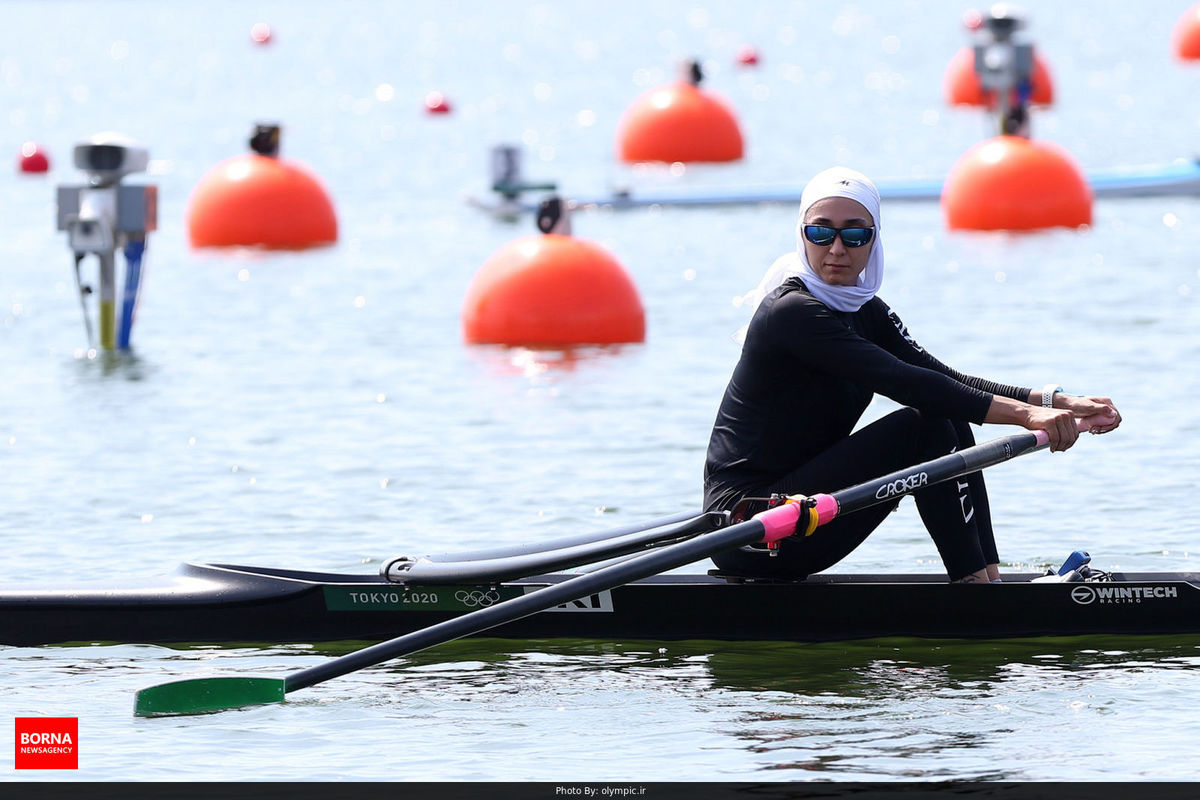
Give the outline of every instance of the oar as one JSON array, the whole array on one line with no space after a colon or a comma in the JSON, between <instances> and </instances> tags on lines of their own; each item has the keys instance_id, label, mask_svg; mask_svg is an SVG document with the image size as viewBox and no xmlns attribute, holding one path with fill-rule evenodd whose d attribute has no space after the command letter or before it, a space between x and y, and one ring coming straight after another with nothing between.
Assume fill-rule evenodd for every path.
<instances>
[{"instance_id":1,"label":"oar","mask_svg":"<svg viewBox=\"0 0 1200 800\"><path fill-rule=\"evenodd\" d=\"M908 494L925 486L943 482L1045 447L1050 443L1048 433L1040 430L1001 437L829 494L794 498L809 510L799 532L807 536L839 515L859 510ZM1082 432L1112 424L1114 418L1098 415L1076 420L1077 429Z\"/></svg>"},{"instance_id":2,"label":"oar","mask_svg":"<svg viewBox=\"0 0 1200 800\"><path fill-rule=\"evenodd\" d=\"M547 587L363 649L288 675L284 679L235 677L187 679L149 687L136 693L135 715L148 716L198 713L283 701L287 694L376 664L496 627L557 606L692 563L731 549L759 542L770 544L797 533L807 532L840 514L858 510L1044 447L1049 441L1043 432L1006 436L835 493L800 499L770 508L749 520L664 547L598 571L581 575Z\"/></svg>"},{"instance_id":3,"label":"oar","mask_svg":"<svg viewBox=\"0 0 1200 800\"><path fill-rule=\"evenodd\" d=\"M192 679L157 685L137 692L134 713L140 716L193 713L283 701L285 694L448 641L475 634L517 619L697 561L722 551L765 540L770 542L794 534L800 506L792 504L770 509L753 519L662 548L597 572L585 574L346 655L289 675L284 679L228 677Z\"/></svg>"}]
</instances>

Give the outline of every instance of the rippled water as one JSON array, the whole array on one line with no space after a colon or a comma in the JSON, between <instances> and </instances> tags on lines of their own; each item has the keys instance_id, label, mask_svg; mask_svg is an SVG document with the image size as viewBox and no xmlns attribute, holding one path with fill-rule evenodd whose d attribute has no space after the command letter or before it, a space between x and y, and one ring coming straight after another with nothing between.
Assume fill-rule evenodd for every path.
<instances>
[{"instance_id":1,"label":"rippled water","mask_svg":"<svg viewBox=\"0 0 1200 800\"><path fill-rule=\"evenodd\" d=\"M138 719L129 714L131 694L148 682L212 673L275 676L344 650L323 648L319 656L288 648L171 651L156 647L50 648L14 654L3 661L5 685L25 685L30 672L53 699L19 700L13 714L79 715L83 776L106 779L435 780L725 781L730 780L1195 780L1194 766L1183 756L1200 733L1200 725L1180 707L1191 704L1200 656L1196 644L1166 639L1124 641L1091 638L996 644L896 641L844 644L637 643L465 641L294 694L286 704L197 717Z\"/></svg>"},{"instance_id":2,"label":"rippled water","mask_svg":"<svg viewBox=\"0 0 1200 800\"><path fill-rule=\"evenodd\" d=\"M830 163L848 163L877 176L940 175L985 132L979 115L941 105L941 71L963 39L959 3L805 3L745 11L739 3L500 4L207 4L193 8L135 3L5 3L0 53L6 146L35 138L50 148L56 170L42 179L1 174L0 271L0 524L3 585L162 575L187 558L369 572L391 555L532 541L696 508L707 431L738 350L730 335L746 318L732 303L792 241L792 207L582 213L574 231L609 248L634 276L648 313L646 344L557 355L463 346L458 315L467 281L489 253L533 226L490 220L462 200L485 189L487 147L522 141L529 174L583 194L618 185L796 184ZM19 774L0 761L0 779L589 780L1194 779L1196 642L1173 640L973 644L890 642L832 645L489 642L462 642L303 691L284 705L188 719L134 720L133 692L176 677L228 672L278 676L330 657L330 648L178 649L133 645L0 650L3 714L79 716L82 758L79 773ZM1002 555L1014 567L1049 565L1081 546L1107 569L1195 569L1189 498L1200 467L1196 454L1200 206L1193 197L1097 202L1091 229L1016 236L947 233L935 204L884 207L889 270L883 293L921 343L954 366L1001 380L1112 394L1127 416L1122 430L1061 455L1036 454L989 472ZM1032 32L1051 62L1060 103L1034 117L1034 133L1062 144L1087 168L1163 162L1195 153L1200 116L1193 101L1200 72L1170 60L1168 33L1186 3L1050 3L1035 9ZM78 181L67 165L74 141L114 127L148 143L161 204L131 358L89 360L64 237L53 230L53 185ZM187 194L211 165L240 151L252 122L282 120L285 156L305 162L327 182L342 224L338 246L314 252L257 255L190 251L183 230ZM711 86L738 107L749 145L743 163L692 168L679 176L615 165L611 147L619 114L636 94L671 77L676 57L703 56ZM936 554L909 505L837 570L939 572ZM422 116L419 101L430 88L446 92L457 109L444 118ZM732 55L746 42L763 50L758 70L735 70ZM262 17L276 28L270 48L253 48L247 32Z\"/></svg>"}]
</instances>

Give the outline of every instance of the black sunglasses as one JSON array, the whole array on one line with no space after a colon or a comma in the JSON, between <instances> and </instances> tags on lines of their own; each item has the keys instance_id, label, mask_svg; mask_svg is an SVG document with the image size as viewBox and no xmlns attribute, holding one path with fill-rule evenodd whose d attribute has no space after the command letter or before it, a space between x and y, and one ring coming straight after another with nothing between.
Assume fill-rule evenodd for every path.
<instances>
[{"instance_id":1,"label":"black sunglasses","mask_svg":"<svg viewBox=\"0 0 1200 800\"><path fill-rule=\"evenodd\" d=\"M871 242L874 232L874 227L848 227L840 228L824 225L809 224L803 227L804 236L810 242L818 246L827 246L832 244L840 233L844 245L848 248L855 248L863 246Z\"/></svg>"}]
</instances>

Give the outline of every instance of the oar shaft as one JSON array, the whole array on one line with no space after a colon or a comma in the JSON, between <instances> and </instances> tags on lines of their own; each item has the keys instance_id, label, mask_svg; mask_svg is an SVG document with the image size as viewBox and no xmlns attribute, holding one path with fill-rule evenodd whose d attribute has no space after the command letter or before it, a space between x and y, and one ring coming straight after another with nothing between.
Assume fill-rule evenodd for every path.
<instances>
[{"instance_id":1,"label":"oar shaft","mask_svg":"<svg viewBox=\"0 0 1200 800\"><path fill-rule=\"evenodd\" d=\"M432 557L410 560L399 558L386 563L381 573L390 580L411 585L486 583L546 573L601 561L661 546L722 527L727 517L723 512L709 512L698 516L693 515L686 522L668 527L654 526L621 535L611 532L604 539L594 539L554 549L532 545L505 552L503 557L453 559L449 556Z\"/></svg>"},{"instance_id":2,"label":"oar shaft","mask_svg":"<svg viewBox=\"0 0 1200 800\"><path fill-rule=\"evenodd\" d=\"M946 481L1008 460L1043 447L1049 442L1045 432L1039 431L1014 434L992 440L829 494L815 496L819 525L826 524L838 515L852 512L904 496L929 485Z\"/></svg>"},{"instance_id":3,"label":"oar shaft","mask_svg":"<svg viewBox=\"0 0 1200 800\"><path fill-rule=\"evenodd\" d=\"M390 640L289 675L285 680L285 692L298 690L373 665L511 622L538 612L707 558L718 552L793 533L799 510L793 505L773 508L747 521L652 551L646 554L596 572L584 574L530 593Z\"/></svg>"},{"instance_id":4,"label":"oar shaft","mask_svg":"<svg viewBox=\"0 0 1200 800\"><path fill-rule=\"evenodd\" d=\"M571 547L603 541L681 523L699 522L705 525L711 516L707 514L696 515L695 511L686 511L643 522L608 530L576 535L537 543L526 543L471 551L430 554L423 557L434 562L459 562L505 558L565 549Z\"/></svg>"},{"instance_id":5,"label":"oar shaft","mask_svg":"<svg viewBox=\"0 0 1200 800\"><path fill-rule=\"evenodd\" d=\"M650 549L710 531L720 526L706 522L678 527L668 530L669 537L660 531L642 532L614 539L557 550L504 558L445 563L421 559L413 562L389 564L383 574L390 580L410 585L448 585L470 583L489 583L564 570Z\"/></svg>"},{"instance_id":6,"label":"oar shaft","mask_svg":"<svg viewBox=\"0 0 1200 800\"><path fill-rule=\"evenodd\" d=\"M1042 430L1004 436L829 494L819 494L811 498L816 518L816 525L809 528L809 532L842 514L855 511L909 494L925 486L949 480L1045 447L1050 441L1048 432ZM1104 414L1075 420L1076 428L1081 432L1112 425L1116 419Z\"/></svg>"}]
</instances>

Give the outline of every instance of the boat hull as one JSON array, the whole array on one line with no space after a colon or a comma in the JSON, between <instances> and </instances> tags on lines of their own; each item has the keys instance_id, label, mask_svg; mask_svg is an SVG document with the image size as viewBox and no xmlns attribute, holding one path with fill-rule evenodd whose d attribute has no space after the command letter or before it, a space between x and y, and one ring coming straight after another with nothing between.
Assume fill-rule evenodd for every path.
<instances>
[{"instance_id":1,"label":"boat hull","mask_svg":"<svg viewBox=\"0 0 1200 800\"><path fill-rule=\"evenodd\" d=\"M950 585L937 575L822 575L798 583L738 582L707 575L663 575L614 589L492 629L485 635L521 639L590 638L594 639L831 641L882 637L995 638L1106 634L1139 635L1200 633L1200 573L1117 573L1111 583L1029 583L1033 575L1014 575L998 586ZM0 644L22 646L84 642L182 643L373 641L391 638L571 578L568 574L529 578L488 586L402 586L371 575L343 575L221 565L186 564L161 584L114 589L0 590Z\"/></svg>"}]
</instances>

